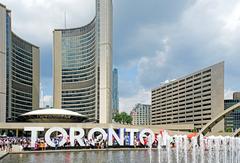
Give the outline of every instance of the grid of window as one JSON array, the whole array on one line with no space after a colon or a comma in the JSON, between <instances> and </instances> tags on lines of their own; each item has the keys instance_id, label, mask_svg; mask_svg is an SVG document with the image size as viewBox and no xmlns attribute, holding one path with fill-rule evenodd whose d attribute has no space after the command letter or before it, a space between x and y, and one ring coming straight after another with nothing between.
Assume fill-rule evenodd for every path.
<instances>
[{"instance_id":1,"label":"grid of window","mask_svg":"<svg viewBox=\"0 0 240 163\"><path fill-rule=\"evenodd\" d=\"M239 109L232 112L227 115L226 116L224 119L224 125L225 131L227 131L232 130L230 131L235 131L235 130L240 128L240 107ZM236 99L231 99L227 100L224 100L224 109L227 109L232 106L240 102L240 100Z\"/></svg>"},{"instance_id":2,"label":"grid of window","mask_svg":"<svg viewBox=\"0 0 240 163\"><path fill-rule=\"evenodd\" d=\"M151 105L139 104L137 104L133 109L131 112L131 117L132 115L133 120L132 124L135 125L150 125L150 123L151 115L150 117L151 111L150 112Z\"/></svg>"},{"instance_id":3,"label":"grid of window","mask_svg":"<svg viewBox=\"0 0 240 163\"><path fill-rule=\"evenodd\" d=\"M95 18L91 23L85 26L80 28L70 29L66 29L62 31L62 108L74 111L84 115L88 116L89 121L94 121L96 118L96 99L97 95L96 81L96 41Z\"/></svg>"},{"instance_id":4,"label":"grid of window","mask_svg":"<svg viewBox=\"0 0 240 163\"><path fill-rule=\"evenodd\" d=\"M12 121L16 120L17 117L22 114L28 112L32 110L32 92L33 78L32 71L33 67L32 63L33 58L32 45L27 42L23 40L13 33L11 33L11 44L8 45L9 50L8 57L8 91L7 102L8 106L7 107L7 119L8 121Z\"/></svg>"},{"instance_id":5,"label":"grid of window","mask_svg":"<svg viewBox=\"0 0 240 163\"><path fill-rule=\"evenodd\" d=\"M208 122L211 118L211 68L194 74L178 80L173 81L160 87L156 89L152 90L152 111L151 115L152 121L150 122L154 125L158 125L177 123L193 123L196 128L200 128Z\"/></svg>"}]
</instances>

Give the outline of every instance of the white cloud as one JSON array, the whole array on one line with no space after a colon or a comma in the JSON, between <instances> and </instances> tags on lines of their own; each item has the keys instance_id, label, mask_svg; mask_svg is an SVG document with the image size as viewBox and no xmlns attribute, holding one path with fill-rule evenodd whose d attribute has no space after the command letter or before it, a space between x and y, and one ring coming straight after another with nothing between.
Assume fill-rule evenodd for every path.
<instances>
[{"instance_id":1,"label":"white cloud","mask_svg":"<svg viewBox=\"0 0 240 163\"><path fill-rule=\"evenodd\" d=\"M142 88L140 89L139 89L137 93L134 95L130 97L124 98L125 97L120 97L120 111L124 111L130 113L130 112L137 103L150 104L151 102L151 92L152 91L148 90Z\"/></svg>"},{"instance_id":2,"label":"white cloud","mask_svg":"<svg viewBox=\"0 0 240 163\"><path fill-rule=\"evenodd\" d=\"M45 96L41 96L40 101L40 108L45 108L47 105L51 107L53 106L53 97L50 95L43 95Z\"/></svg>"},{"instance_id":3,"label":"white cloud","mask_svg":"<svg viewBox=\"0 0 240 163\"><path fill-rule=\"evenodd\" d=\"M169 40L168 38L165 38L161 40L160 50L156 50L155 54L154 55L142 56L139 60L137 65L138 71L138 79L141 84L146 85L155 81L162 75L162 74L158 72L162 72L162 67L163 69L165 65L166 66L170 49Z\"/></svg>"},{"instance_id":4,"label":"white cloud","mask_svg":"<svg viewBox=\"0 0 240 163\"><path fill-rule=\"evenodd\" d=\"M147 89L156 87L162 82L168 79L177 78L223 60L225 61L225 87L227 88L231 87L232 89L225 89L225 98L232 98L232 94L235 89L239 89L236 76L240 76L240 72L237 69L239 54L240 48L239 44L240 40L240 2L237 0L196 0L187 8L186 8L177 21L170 23L165 23L160 22L159 24L143 23L129 38L127 48L131 47L138 49L138 53L134 56L130 56L126 63L135 63L131 65L137 64L137 81L133 83L132 87ZM126 107L130 108L139 101L134 99L142 100L139 96L140 90L136 95L129 98L123 98L119 101L124 103Z\"/></svg>"},{"instance_id":5,"label":"white cloud","mask_svg":"<svg viewBox=\"0 0 240 163\"><path fill-rule=\"evenodd\" d=\"M45 108L47 105L51 107L53 106L53 96L51 95L45 95L44 93L44 89L42 83L40 83L40 105L39 103L40 107L41 108Z\"/></svg>"},{"instance_id":6,"label":"white cloud","mask_svg":"<svg viewBox=\"0 0 240 163\"><path fill-rule=\"evenodd\" d=\"M57 28L64 28L64 14L66 10L67 16L67 27L78 27L86 24L90 22L93 18L95 14L95 1L93 0L42 0L3 0L0 2L7 6L6 7L12 11L11 16L12 14L12 26L15 33L20 35L22 38L32 42L38 45L43 45L52 44L52 31Z\"/></svg>"},{"instance_id":7,"label":"white cloud","mask_svg":"<svg viewBox=\"0 0 240 163\"><path fill-rule=\"evenodd\" d=\"M231 89L225 89L224 92L224 99L233 99L233 94L235 91Z\"/></svg>"}]
</instances>

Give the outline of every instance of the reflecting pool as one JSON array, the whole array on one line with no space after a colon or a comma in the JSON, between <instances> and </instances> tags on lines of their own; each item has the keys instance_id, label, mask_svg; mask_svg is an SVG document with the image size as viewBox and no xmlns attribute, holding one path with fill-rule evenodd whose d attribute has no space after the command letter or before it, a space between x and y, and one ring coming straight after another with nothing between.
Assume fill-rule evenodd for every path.
<instances>
[{"instance_id":1,"label":"reflecting pool","mask_svg":"<svg viewBox=\"0 0 240 163\"><path fill-rule=\"evenodd\" d=\"M68 152L46 153L42 153L20 154L10 154L3 158L0 163L63 163L122 163L239 163L239 156L238 152L233 155L229 150L224 158L224 150L220 150L217 154L213 151L204 151L204 157L201 156L201 151L196 149L194 156L193 153L195 151L189 151L186 156L183 151L175 149L165 150L167 149L154 149L138 150L134 150L128 149L130 150L118 151L94 151ZM219 154L219 157L216 155Z\"/></svg>"},{"instance_id":2,"label":"reflecting pool","mask_svg":"<svg viewBox=\"0 0 240 163\"><path fill-rule=\"evenodd\" d=\"M66 163L119 163L124 162L129 163L127 162L137 163L158 162L158 154L157 150L155 150L149 153L149 150L141 151L134 151L130 150L128 151L98 151L76 152L69 152L49 153L45 153L23 154L10 154L3 158L0 162L3 163L59 163L63 162Z\"/></svg>"}]
</instances>

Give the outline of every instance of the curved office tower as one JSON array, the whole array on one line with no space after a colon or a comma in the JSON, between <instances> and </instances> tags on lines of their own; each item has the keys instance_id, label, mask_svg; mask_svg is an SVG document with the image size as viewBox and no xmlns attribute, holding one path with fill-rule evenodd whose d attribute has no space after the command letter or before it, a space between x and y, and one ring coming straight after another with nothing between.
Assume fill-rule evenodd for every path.
<instances>
[{"instance_id":1,"label":"curved office tower","mask_svg":"<svg viewBox=\"0 0 240 163\"><path fill-rule=\"evenodd\" d=\"M54 30L54 108L62 108L77 112L87 116L90 122L108 123L111 122L112 98L112 56L112 0L96 0L96 17L89 24L82 27L69 29L60 29Z\"/></svg>"},{"instance_id":2,"label":"curved office tower","mask_svg":"<svg viewBox=\"0 0 240 163\"><path fill-rule=\"evenodd\" d=\"M0 104L0 122L11 121L15 121L19 115L39 108L39 48L32 44L22 39L14 33L12 32L11 25L11 11L5 8L5 6L0 4L0 53Z\"/></svg>"}]
</instances>

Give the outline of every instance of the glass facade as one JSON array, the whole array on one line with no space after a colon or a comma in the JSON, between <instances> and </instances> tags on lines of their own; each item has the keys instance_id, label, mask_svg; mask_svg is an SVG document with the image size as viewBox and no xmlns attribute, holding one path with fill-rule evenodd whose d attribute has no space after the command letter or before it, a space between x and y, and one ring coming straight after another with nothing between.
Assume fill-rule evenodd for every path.
<instances>
[{"instance_id":1,"label":"glass facade","mask_svg":"<svg viewBox=\"0 0 240 163\"><path fill-rule=\"evenodd\" d=\"M33 70L32 59L32 45L26 42L17 36L13 33L11 35L12 42L11 51L11 58L10 77L8 82L11 86L9 90L9 104L7 110L7 117L9 121L14 121L20 115L24 113L28 112L32 110L32 91L33 79L33 75L32 68Z\"/></svg>"},{"instance_id":2,"label":"glass facade","mask_svg":"<svg viewBox=\"0 0 240 163\"><path fill-rule=\"evenodd\" d=\"M6 93L7 91L6 98L6 121L16 121L19 115L33 110L33 98L40 98L38 97L33 97L33 82L34 84L33 78L34 74L33 70L33 55L40 55L38 54L34 54L33 50L34 48L39 50L37 47L29 43L22 39L12 32L11 25L11 12L8 10L6 10L6 68Z\"/></svg>"},{"instance_id":3,"label":"glass facade","mask_svg":"<svg viewBox=\"0 0 240 163\"><path fill-rule=\"evenodd\" d=\"M61 108L73 111L87 116L89 122L104 123L109 123L112 119L112 44L112 0L96 0L96 17L88 24L79 28L59 29L54 30L54 49L53 53L54 57L54 85L53 102L54 108Z\"/></svg>"},{"instance_id":4,"label":"glass facade","mask_svg":"<svg viewBox=\"0 0 240 163\"><path fill-rule=\"evenodd\" d=\"M62 66L62 108L72 110L88 116L90 121L94 121L96 118L96 101L97 95L96 86L97 88L96 79L96 39L95 22L95 18L91 23L81 28L69 29L62 30Z\"/></svg>"},{"instance_id":5,"label":"glass facade","mask_svg":"<svg viewBox=\"0 0 240 163\"><path fill-rule=\"evenodd\" d=\"M114 114L118 113L119 109L119 100L118 85L118 71L115 67L113 70L113 74L112 87L113 87L112 90L112 104L113 114Z\"/></svg>"},{"instance_id":6,"label":"glass facade","mask_svg":"<svg viewBox=\"0 0 240 163\"><path fill-rule=\"evenodd\" d=\"M232 112L226 116L224 120L225 126L225 131L234 131L239 128L240 128L240 110L236 110ZM234 105L240 102L240 100L236 99L227 99L229 100L224 100L224 108L225 110Z\"/></svg>"}]
</instances>

